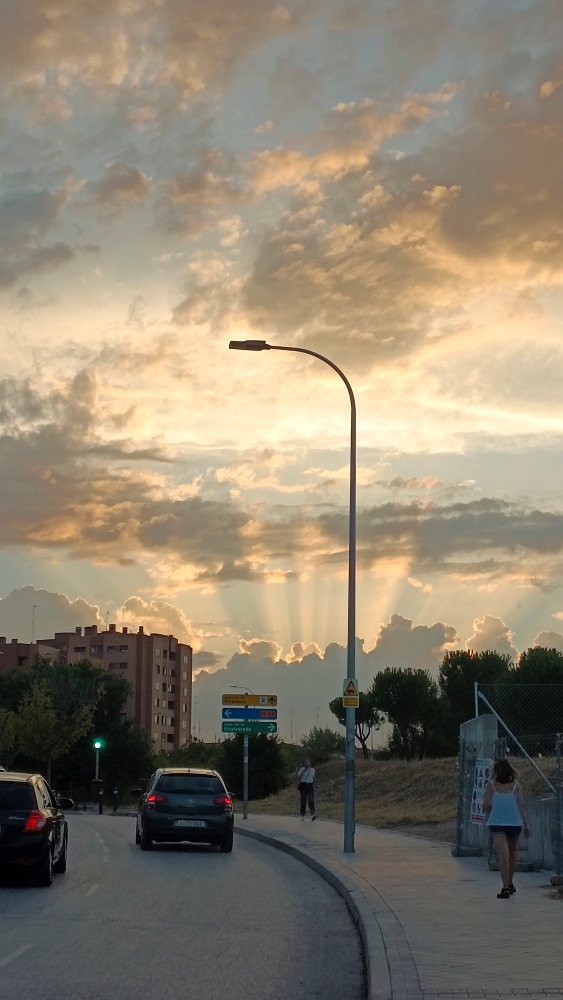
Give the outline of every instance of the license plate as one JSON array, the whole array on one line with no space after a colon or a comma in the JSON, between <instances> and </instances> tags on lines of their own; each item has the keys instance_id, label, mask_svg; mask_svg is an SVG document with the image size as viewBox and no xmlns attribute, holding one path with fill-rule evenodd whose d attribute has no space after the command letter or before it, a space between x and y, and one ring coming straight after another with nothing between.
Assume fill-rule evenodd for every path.
<instances>
[{"instance_id":1,"label":"license plate","mask_svg":"<svg viewBox=\"0 0 563 1000\"><path fill-rule=\"evenodd\" d=\"M173 822L176 827L205 828L207 822L199 820L177 820Z\"/></svg>"}]
</instances>

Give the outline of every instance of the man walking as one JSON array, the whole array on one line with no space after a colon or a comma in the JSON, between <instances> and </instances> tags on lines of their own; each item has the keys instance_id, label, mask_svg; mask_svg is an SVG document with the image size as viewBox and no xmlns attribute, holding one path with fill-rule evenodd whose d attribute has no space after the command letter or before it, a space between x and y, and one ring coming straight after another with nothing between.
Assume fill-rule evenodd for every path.
<instances>
[{"instance_id":1,"label":"man walking","mask_svg":"<svg viewBox=\"0 0 563 1000\"><path fill-rule=\"evenodd\" d=\"M298 770L298 790L300 794L300 816L303 821L305 817L306 807L308 803L312 821L316 820L315 801L315 769L312 767L309 759L305 759L303 764Z\"/></svg>"}]
</instances>

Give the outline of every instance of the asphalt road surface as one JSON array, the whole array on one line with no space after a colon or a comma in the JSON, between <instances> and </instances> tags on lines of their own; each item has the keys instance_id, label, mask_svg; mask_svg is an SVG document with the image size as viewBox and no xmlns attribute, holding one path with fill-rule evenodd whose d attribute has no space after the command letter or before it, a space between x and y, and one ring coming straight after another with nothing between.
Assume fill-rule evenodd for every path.
<instances>
[{"instance_id":1,"label":"asphalt road surface","mask_svg":"<svg viewBox=\"0 0 563 1000\"><path fill-rule=\"evenodd\" d=\"M327 883L300 862L271 847L236 836L233 854L221 854L206 846L163 846L146 854L134 845L134 818L82 815L69 817L69 866L66 874L55 876L53 886L45 889L4 882L0 885L0 998L7 1000L38 996L43 1000L252 1000L362 1000L364 993L362 961L357 934L343 901Z\"/></svg>"}]
</instances>

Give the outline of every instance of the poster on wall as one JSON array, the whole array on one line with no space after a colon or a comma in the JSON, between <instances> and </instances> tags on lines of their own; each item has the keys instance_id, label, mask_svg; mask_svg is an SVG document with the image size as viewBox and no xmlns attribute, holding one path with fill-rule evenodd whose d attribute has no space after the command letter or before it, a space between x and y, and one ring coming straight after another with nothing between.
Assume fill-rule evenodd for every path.
<instances>
[{"instance_id":1,"label":"poster on wall","mask_svg":"<svg viewBox=\"0 0 563 1000\"><path fill-rule=\"evenodd\" d=\"M483 825L485 821L483 809L483 802L485 787L490 778L491 773L492 761L490 758L483 759L477 758L475 766L475 771L471 810L471 822L477 824Z\"/></svg>"}]
</instances>

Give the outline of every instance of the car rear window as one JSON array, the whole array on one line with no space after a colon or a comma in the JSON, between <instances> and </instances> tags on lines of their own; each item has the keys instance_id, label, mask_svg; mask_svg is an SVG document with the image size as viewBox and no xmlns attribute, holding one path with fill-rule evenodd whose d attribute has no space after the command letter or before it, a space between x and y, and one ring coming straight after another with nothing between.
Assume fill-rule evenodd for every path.
<instances>
[{"instance_id":1,"label":"car rear window","mask_svg":"<svg viewBox=\"0 0 563 1000\"><path fill-rule=\"evenodd\" d=\"M219 779L213 776L203 775L179 775L167 774L160 777L157 787L158 791L165 793L186 794L218 794L224 791L222 784Z\"/></svg>"},{"instance_id":2,"label":"car rear window","mask_svg":"<svg viewBox=\"0 0 563 1000\"><path fill-rule=\"evenodd\" d=\"M36 808L35 798L31 786L25 782L3 781L0 780L0 810L25 809L32 809Z\"/></svg>"}]
</instances>

